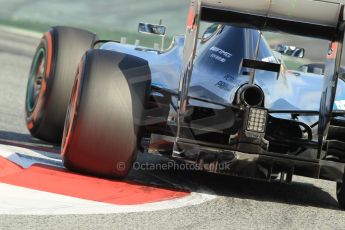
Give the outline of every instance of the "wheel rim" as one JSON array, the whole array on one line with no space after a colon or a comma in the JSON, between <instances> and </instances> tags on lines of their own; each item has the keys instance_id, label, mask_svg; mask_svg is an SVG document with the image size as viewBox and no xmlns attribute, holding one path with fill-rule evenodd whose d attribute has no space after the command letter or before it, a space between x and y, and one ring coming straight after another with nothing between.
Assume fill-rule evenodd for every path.
<instances>
[{"instance_id":1,"label":"wheel rim","mask_svg":"<svg viewBox=\"0 0 345 230\"><path fill-rule=\"evenodd\" d=\"M35 108L40 94L42 89L42 82L43 82L45 78L46 54L45 50L46 49L42 48L37 51L37 52L35 56L29 77L27 91L27 101L26 106L29 113L33 112Z\"/></svg>"}]
</instances>

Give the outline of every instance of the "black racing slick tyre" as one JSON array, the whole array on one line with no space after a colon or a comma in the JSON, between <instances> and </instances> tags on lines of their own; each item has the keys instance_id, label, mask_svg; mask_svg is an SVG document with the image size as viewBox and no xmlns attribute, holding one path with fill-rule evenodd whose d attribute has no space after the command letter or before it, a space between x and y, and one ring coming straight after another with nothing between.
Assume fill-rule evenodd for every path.
<instances>
[{"instance_id":1,"label":"black racing slick tyre","mask_svg":"<svg viewBox=\"0 0 345 230\"><path fill-rule=\"evenodd\" d=\"M27 128L34 137L51 142L61 142L66 113L71 92L78 65L84 53L91 47L96 40L96 35L90 32L74 28L66 27L52 27L42 38L38 46L32 63L28 81L25 106Z\"/></svg>"},{"instance_id":2,"label":"black racing slick tyre","mask_svg":"<svg viewBox=\"0 0 345 230\"><path fill-rule=\"evenodd\" d=\"M73 171L104 177L113 177L122 178L126 177L131 168L137 152L137 146L141 138L140 133L144 110L150 88L150 71L147 61L133 56L105 50L89 50L84 56L79 66L68 109L62 143L62 156L65 167Z\"/></svg>"}]
</instances>

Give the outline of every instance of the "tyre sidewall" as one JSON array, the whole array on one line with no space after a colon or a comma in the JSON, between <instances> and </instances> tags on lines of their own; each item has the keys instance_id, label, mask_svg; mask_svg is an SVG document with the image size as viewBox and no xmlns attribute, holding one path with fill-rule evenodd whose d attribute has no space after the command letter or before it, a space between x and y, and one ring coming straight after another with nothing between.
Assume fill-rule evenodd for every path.
<instances>
[{"instance_id":1,"label":"tyre sidewall","mask_svg":"<svg viewBox=\"0 0 345 230\"><path fill-rule=\"evenodd\" d=\"M45 71L44 77L42 80L42 88L39 96L32 111L29 111L27 103L28 103L28 89L26 94L25 107L26 121L27 127L31 134L35 136L39 129L43 119L44 119L44 113L49 95L50 90L53 84L53 80L52 73L54 71L54 67L53 63L55 63L55 59L52 54L54 53L53 46L53 37L50 30L49 32L45 33L40 42L36 50L35 55L36 56L38 52L43 48L45 52L45 65L44 67ZM34 67L35 58L32 62L30 71L30 75L31 75ZM28 80L28 88L31 81L31 76L30 76Z\"/></svg>"}]
</instances>

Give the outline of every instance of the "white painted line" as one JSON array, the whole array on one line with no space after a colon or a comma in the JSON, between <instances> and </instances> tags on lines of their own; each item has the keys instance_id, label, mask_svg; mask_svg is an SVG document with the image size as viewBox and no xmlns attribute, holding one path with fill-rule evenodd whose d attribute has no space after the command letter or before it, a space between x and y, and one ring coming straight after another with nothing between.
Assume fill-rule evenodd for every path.
<instances>
[{"instance_id":1,"label":"white painted line","mask_svg":"<svg viewBox=\"0 0 345 230\"><path fill-rule=\"evenodd\" d=\"M34 150L13 146L5 145L1 145L0 143L0 156L1 156L19 165L24 168L27 168L35 164L39 163L53 166L62 167L63 167L60 155L52 153Z\"/></svg>"},{"instance_id":2,"label":"white painted line","mask_svg":"<svg viewBox=\"0 0 345 230\"><path fill-rule=\"evenodd\" d=\"M198 193L193 193L189 196L172 200L146 204L136 205L114 205L86 200L55 194L29 189L11 185L3 184L0 183L0 215L49 215L88 214L109 214L122 213L145 212L179 208L189 206L198 205L216 198L214 195L210 195Z\"/></svg>"}]
</instances>

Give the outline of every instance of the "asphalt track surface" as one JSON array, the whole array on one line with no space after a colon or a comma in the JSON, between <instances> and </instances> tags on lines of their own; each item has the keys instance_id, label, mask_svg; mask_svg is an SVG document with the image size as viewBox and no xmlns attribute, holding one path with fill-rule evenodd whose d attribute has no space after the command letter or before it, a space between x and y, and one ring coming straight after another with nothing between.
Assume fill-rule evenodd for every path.
<instances>
[{"instance_id":1,"label":"asphalt track surface","mask_svg":"<svg viewBox=\"0 0 345 230\"><path fill-rule=\"evenodd\" d=\"M129 213L81 215L77 214L61 215L10 215L0 215L0 229L158 229L313 229L345 229L345 212L338 210L335 194L335 183L331 182L314 180L297 177L292 185L285 185L278 182L268 183L238 178L214 175L203 173L171 170L163 171L139 171L131 172L130 180L166 188L181 189L200 192L215 197L200 204L155 211L145 211ZM13 145L27 148L44 150L48 152L57 152L59 147L32 138L26 130L24 122L24 106L25 90L28 72L33 54L38 43L38 38L0 28L0 144ZM140 162L161 162L165 160L158 157L152 157L146 154L140 154Z\"/></svg>"}]
</instances>

